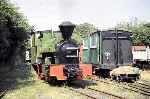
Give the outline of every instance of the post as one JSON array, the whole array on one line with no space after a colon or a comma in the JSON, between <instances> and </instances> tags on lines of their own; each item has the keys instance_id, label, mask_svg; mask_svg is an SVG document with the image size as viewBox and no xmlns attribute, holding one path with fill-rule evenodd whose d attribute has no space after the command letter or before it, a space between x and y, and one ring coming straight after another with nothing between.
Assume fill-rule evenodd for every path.
<instances>
[{"instance_id":1,"label":"post","mask_svg":"<svg viewBox=\"0 0 150 99\"><path fill-rule=\"evenodd\" d=\"M83 44L81 42L80 46L80 50L79 57L79 63L82 64L83 62Z\"/></svg>"},{"instance_id":2,"label":"post","mask_svg":"<svg viewBox=\"0 0 150 99\"><path fill-rule=\"evenodd\" d=\"M36 59L37 52L37 48L35 43L36 35L35 37L35 33L32 29L31 34L31 45L32 43L31 48L31 62L32 64L35 63Z\"/></svg>"},{"instance_id":3,"label":"post","mask_svg":"<svg viewBox=\"0 0 150 99\"><path fill-rule=\"evenodd\" d=\"M102 31L101 31L97 34L99 34L99 59L101 65L102 63Z\"/></svg>"},{"instance_id":4,"label":"post","mask_svg":"<svg viewBox=\"0 0 150 99\"><path fill-rule=\"evenodd\" d=\"M116 57L117 55L116 60L116 64L118 67L118 57L119 59L118 54L118 32L116 28L115 27L116 37Z\"/></svg>"}]
</instances>

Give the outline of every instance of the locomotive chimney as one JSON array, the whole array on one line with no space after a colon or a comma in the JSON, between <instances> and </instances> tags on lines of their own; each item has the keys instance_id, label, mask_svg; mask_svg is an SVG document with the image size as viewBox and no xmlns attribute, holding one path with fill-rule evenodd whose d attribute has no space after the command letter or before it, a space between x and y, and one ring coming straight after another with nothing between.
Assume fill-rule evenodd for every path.
<instances>
[{"instance_id":1,"label":"locomotive chimney","mask_svg":"<svg viewBox=\"0 0 150 99\"><path fill-rule=\"evenodd\" d=\"M68 21L64 21L66 22L62 22L59 26L60 30L62 34L63 39L65 40L69 40L71 38L73 31L75 27L75 25Z\"/></svg>"}]
</instances>

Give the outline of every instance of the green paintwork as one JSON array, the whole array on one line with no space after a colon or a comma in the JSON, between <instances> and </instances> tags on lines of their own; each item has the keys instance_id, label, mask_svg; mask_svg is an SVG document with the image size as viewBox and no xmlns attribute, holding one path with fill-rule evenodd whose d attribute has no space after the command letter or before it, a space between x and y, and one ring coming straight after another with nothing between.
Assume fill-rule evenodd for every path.
<instances>
[{"instance_id":1,"label":"green paintwork","mask_svg":"<svg viewBox=\"0 0 150 99\"><path fill-rule=\"evenodd\" d=\"M91 49L90 50L90 54L91 52L90 59L91 57L90 62L90 63L97 64L98 62L98 53L97 48L93 48Z\"/></svg>"},{"instance_id":2,"label":"green paintwork","mask_svg":"<svg viewBox=\"0 0 150 99\"><path fill-rule=\"evenodd\" d=\"M55 46L57 43L58 42L61 40L61 37L58 35L54 33L50 32L41 33L43 34L43 37L42 38L38 38L38 36L34 34L32 36L32 44L31 49L32 63L34 63L37 57L42 57L42 53L49 52L55 52Z\"/></svg>"},{"instance_id":3,"label":"green paintwork","mask_svg":"<svg viewBox=\"0 0 150 99\"><path fill-rule=\"evenodd\" d=\"M98 44L99 48L99 64L102 64L102 53L103 49L102 44L102 32L99 32Z\"/></svg>"},{"instance_id":4,"label":"green paintwork","mask_svg":"<svg viewBox=\"0 0 150 99\"><path fill-rule=\"evenodd\" d=\"M83 61L84 63L88 63L89 61L89 49L90 43L90 39L84 38L84 44L85 46L83 48Z\"/></svg>"},{"instance_id":5,"label":"green paintwork","mask_svg":"<svg viewBox=\"0 0 150 99\"><path fill-rule=\"evenodd\" d=\"M84 63L88 63L89 61L89 53L88 49L84 49L83 54L83 61Z\"/></svg>"},{"instance_id":6,"label":"green paintwork","mask_svg":"<svg viewBox=\"0 0 150 99\"><path fill-rule=\"evenodd\" d=\"M83 44L87 46L87 48L83 50L83 62L85 63L89 63L98 64L99 62L99 54L100 52L99 45L100 47L99 42L99 36L98 31L97 33L93 33L93 34L85 38L84 38L83 42L89 41L87 42L89 43L85 43Z\"/></svg>"}]
</instances>

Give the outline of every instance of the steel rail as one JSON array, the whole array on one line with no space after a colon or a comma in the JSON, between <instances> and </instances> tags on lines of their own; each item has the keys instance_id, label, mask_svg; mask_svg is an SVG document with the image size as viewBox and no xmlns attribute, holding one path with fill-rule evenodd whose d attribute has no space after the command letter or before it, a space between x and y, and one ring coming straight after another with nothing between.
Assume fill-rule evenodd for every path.
<instances>
[{"instance_id":1,"label":"steel rail","mask_svg":"<svg viewBox=\"0 0 150 99\"><path fill-rule=\"evenodd\" d=\"M121 99L125 99L126 98L116 95L114 95L114 94L103 91L98 90L93 88L88 88L88 89L96 91L107 95L112 96L115 98Z\"/></svg>"},{"instance_id":2,"label":"steel rail","mask_svg":"<svg viewBox=\"0 0 150 99\"><path fill-rule=\"evenodd\" d=\"M100 99L98 98L102 99L100 98L104 97L102 98L107 97L111 97L111 99L126 99L124 97L118 96L111 93L106 92L91 88L79 89L69 88L69 90L73 91L80 94L88 97L92 99Z\"/></svg>"},{"instance_id":3,"label":"steel rail","mask_svg":"<svg viewBox=\"0 0 150 99\"><path fill-rule=\"evenodd\" d=\"M92 99L98 99L92 96L79 91L72 88L69 88L69 90L73 91L80 94L88 97Z\"/></svg>"},{"instance_id":4,"label":"steel rail","mask_svg":"<svg viewBox=\"0 0 150 99\"><path fill-rule=\"evenodd\" d=\"M99 81L107 84L113 84L119 87L121 87L128 90L138 93L148 96L150 96L150 91L149 91L145 88L140 87L142 86L135 85L131 85L123 83L119 83L115 81L116 82L114 82L110 80L102 79L104 80L100 79L99 80ZM145 91L145 89L146 89L146 90Z\"/></svg>"}]
</instances>

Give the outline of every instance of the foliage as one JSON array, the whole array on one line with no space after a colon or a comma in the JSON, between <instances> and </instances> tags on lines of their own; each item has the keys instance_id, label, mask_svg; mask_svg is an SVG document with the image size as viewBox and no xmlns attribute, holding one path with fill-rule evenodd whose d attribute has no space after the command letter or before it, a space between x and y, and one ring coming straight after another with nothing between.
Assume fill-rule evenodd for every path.
<instances>
[{"instance_id":1,"label":"foliage","mask_svg":"<svg viewBox=\"0 0 150 99\"><path fill-rule=\"evenodd\" d=\"M7 92L3 98L4 99L72 99L73 96L73 99L86 99L87 97L74 92L69 90L70 89L66 86L60 86L62 87L56 86L51 86L51 85L47 83L43 83L45 82L41 80L36 80L33 82L27 82L29 81L23 82L24 83L18 85L16 89L15 87L13 90Z\"/></svg>"},{"instance_id":2,"label":"foliage","mask_svg":"<svg viewBox=\"0 0 150 99\"><path fill-rule=\"evenodd\" d=\"M53 31L46 32L42 31L43 37L41 38L36 38L36 46L38 47L37 50L37 55L40 56L40 53L43 52L51 52L55 51L55 48L56 44L62 40L61 34L57 32L51 32ZM96 30L94 26L91 24L87 23L83 23L83 24L76 25L76 27L74 31L73 36L72 38L76 40L79 44L80 43L83 37L88 35L90 33L95 31Z\"/></svg>"},{"instance_id":3,"label":"foliage","mask_svg":"<svg viewBox=\"0 0 150 99\"><path fill-rule=\"evenodd\" d=\"M150 23L143 23L137 26L132 29L133 33L133 40L135 44L140 44L140 43L145 45L149 45L150 43L150 26L149 28L150 24ZM148 27L148 25L149 25L149 26Z\"/></svg>"},{"instance_id":4,"label":"foliage","mask_svg":"<svg viewBox=\"0 0 150 99\"><path fill-rule=\"evenodd\" d=\"M7 63L14 63L14 59L15 60L17 55L15 54L21 55L22 53L22 49L26 48L25 47L25 41L27 40L28 36L27 30L28 32L30 29L30 27L28 23L26 18L20 13L18 12L19 8L17 7L8 0L0 0L0 49L3 49L0 52L1 57L0 60L1 60L0 63L4 64Z\"/></svg>"},{"instance_id":5,"label":"foliage","mask_svg":"<svg viewBox=\"0 0 150 99\"><path fill-rule=\"evenodd\" d=\"M22 13L19 13L19 8L14 5L15 4L10 3L10 1L8 0L0 0L0 13L1 17L0 15L0 21L5 23L9 25L9 23L12 28L13 26L20 27L24 27L22 28L26 30L26 31L30 29L30 27L28 23L26 18L24 17Z\"/></svg>"},{"instance_id":6,"label":"foliage","mask_svg":"<svg viewBox=\"0 0 150 99\"><path fill-rule=\"evenodd\" d=\"M46 32L48 31L41 31L42 36L40 37L41 36L36 36L36 41L34 42L36 42L35 46L37 46L37 56L41 57L40 56L41 54L39 53L44 52L54 52L55 51L55 47L58 42L61 41L61 38L59 34L51 31Z\"/></svg>"},{"instance_id":7,"label":"foliage","mask_svg":"<svg viewBox=\"0 0 150 99\"><path fill-rule=\"evenodd\" d=\"M45 40L43 40L43 46L42 46L44 49L49 48L49 49L51 52L55 51L55 47L56 45L61 39L58 35L58 34L51 32L49 33L45 33ZM49 39L49 40L48 41L48 39Z\"/></svg>"},{"instance_id":8,"label":"foliage","mask_svg":"<svg viewBox=\"0 0 150 99\"><path fill-rule=\"evenodd\" d=\"M131 31L133 34L133 43L136 44L140 44L149 45L150 43L150 23L148 22L137 22L137 20L133 20L135 21L127 22L123 22L117 25L117 28L120 29Z\"/></svg>"},{"instance_id":9,"label":"foliage","mask_svg":"<svg viewBox=\"0 0 150 99\"><path fill-rule=\"evenodd\" d=\"M96 31L96 29L94 25L88 23L84 23L82 24L76 25L76 27L74 31L73 38L79 42L81 42L82 38L90 34L91 33Z\"/></svg>"}]
</instances>

